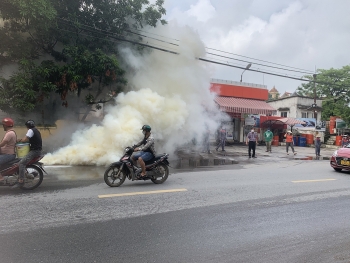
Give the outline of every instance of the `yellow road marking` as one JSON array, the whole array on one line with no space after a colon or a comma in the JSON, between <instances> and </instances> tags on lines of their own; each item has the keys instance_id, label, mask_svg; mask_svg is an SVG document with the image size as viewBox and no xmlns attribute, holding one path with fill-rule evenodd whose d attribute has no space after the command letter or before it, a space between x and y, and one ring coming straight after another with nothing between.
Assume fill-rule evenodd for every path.
<instances>
[{"instance_id":1,"label":"yellow road marking","mask_svg":"<svg viewBox=\"0 0 350 263\"><path fill-rule=\"evenodd\" d=\"M187 191L187 189L171 189L169 190L160 190L154 191L136 192L127 193L117 194L112 194L102 195L98 195L98 198L105 198L114 197L129 196L140 195L153 194L164 193L181 192Z\"/></svg>"},{"instance_id":2,"label":"yellow road marking","mask_svg":"<svg viewBox=\"0 0 350 263\"><path fill-rule=\"evenodd\" d=\"M295 183L300 183L315 182L320 182L329 181L333 181L337 179L320 179L318 180L306 180L294 181L291 182Z\"/></svg>"}]
</instances>

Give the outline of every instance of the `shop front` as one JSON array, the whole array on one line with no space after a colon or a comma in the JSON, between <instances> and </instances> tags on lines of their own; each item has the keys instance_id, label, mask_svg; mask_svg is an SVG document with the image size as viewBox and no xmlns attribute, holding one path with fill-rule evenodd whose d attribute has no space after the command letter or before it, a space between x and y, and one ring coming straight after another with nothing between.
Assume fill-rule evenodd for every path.
<instances>
[{"instance_id":1,"label":"shop front","mask_svg":"<svg viewBox=\"0 0 350 263\"><path fill-rule=\"evenodd\" d=\"M215 101L221 111L226 112L231 118L231 123L224 124L232 127L229 130L231 129L232 139L239 142L244 142L247 134L251 129L253 127L255 127L261 138L260 129L260 116L270 116L276 114L276 109L266 103L268 96L268 91L266 86L246 83L218 80L212 80L211 87L211 91L216 93Z\"/></svg>"}]
</instances>

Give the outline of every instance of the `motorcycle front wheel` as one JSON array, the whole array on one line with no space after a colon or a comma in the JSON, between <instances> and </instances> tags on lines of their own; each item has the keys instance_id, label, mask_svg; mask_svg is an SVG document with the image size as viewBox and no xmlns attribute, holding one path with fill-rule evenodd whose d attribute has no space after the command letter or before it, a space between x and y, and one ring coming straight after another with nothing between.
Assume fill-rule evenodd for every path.
<instances>
[{"instance_id":1,"label":"motorcycle front wheel","mask_svg":"<svg viewBox=\"0 0 350 263\"><path fill-rule=\"evenodd\" d=\"M126 174L125 173L121 168L122 166L120 165L118 166L110 167L105 171L104 176L104 180L107 185L111 187L118 187L123 184L126 178Z\"/></svg>"},{"instance_id":2,"label":"motorcycle front wheel","mask_svg":"<svg viewBox=\"0 0 350 263\"><path fill-rule=\"evenodd\" d=\"M42 183L43 179L43 174L42 170L37 167L33 165L28 165L25 170L24 183L21 187L21 189L28 190L32 190L36 188Z\"/></svg>"},{"instance_id":3,"label":"motorcycle front wheel","mask_svg":"<svg viewBox=\"0 0 350 263\"><path fill-rule=\"evenodd\" d=\"M156 184L160 184L164 183L167 179L169 175L169 170L167 165L163 164L159 164L155 169L157 174L157 177L152 178L151 181Z\"/></svg>"}]
</instances>

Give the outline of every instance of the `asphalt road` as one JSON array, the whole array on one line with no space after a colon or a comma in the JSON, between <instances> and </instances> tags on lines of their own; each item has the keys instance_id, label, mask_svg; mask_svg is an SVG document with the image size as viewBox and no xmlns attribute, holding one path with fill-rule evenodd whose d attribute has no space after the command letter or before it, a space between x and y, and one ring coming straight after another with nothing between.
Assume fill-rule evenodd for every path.
<instances>
[{"instance_id":1,"label":"asphalt road","mask_svg":"<svg viewBox=\"0 0 350 263\"><path fill-rule=\"evenodd\" d=\"M155 185L151 182L127 182L119 188L110 188L103 183L99 169L75 168L48 169L50 174L38 189L30 192L16 191L6 188L1 189L0 198L4 212L0 213L0 237L1 247L0 262L186 262L350 262L349 242L348 238L350 230L349 188L350 174L333 172L327 161L300 161L291 160L282 162L254 162L223 168L219 171L208 169L172 174L164 185Z\"/></svg>"}]
</instances>

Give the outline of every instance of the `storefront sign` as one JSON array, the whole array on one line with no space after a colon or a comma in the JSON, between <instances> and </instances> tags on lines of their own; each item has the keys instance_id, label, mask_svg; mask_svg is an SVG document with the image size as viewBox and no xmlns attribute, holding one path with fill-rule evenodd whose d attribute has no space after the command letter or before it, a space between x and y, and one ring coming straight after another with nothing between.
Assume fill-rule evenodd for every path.
<instances>
[{"instance_id":1,"label":"storefront sign","mask_svg":"<svg viewBox=\"0 0 350 263\"><path fill-rule=\"evenodd\" d=\"M260 126L260 115L248 115L245 119L245 126L261 127Z\"/></svg>"}]
</instances>

